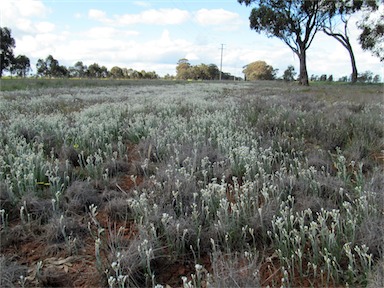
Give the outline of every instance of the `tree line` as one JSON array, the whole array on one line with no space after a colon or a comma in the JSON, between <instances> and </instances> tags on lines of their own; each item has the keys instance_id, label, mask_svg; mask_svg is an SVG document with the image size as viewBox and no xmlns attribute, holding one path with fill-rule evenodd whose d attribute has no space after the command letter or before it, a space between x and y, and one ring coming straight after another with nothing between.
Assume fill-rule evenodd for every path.
<instances>
[{"instance_id":1,"label":"tree line","mask_svg":"<svg viewBox=\"0 0 384 288\"><path fill-rule=\"evenodd\" d=\"M220 71L216 64L206 64L202 63L194 66L190 64L189 59L183 58L178 61L176 68L176 79L183 80L189 80L187 79L196 80L239 80L242 78L234 76L229 73Z\"/></svg>"},{"instance_id":2,"label":"tree line","mask_svg":"<svg viewBox=\"0 0 384 288\"><path fill-rule=\"evenodd\" d=\"M359 42L364 50L369 50L383 61L384 57L384 14L377 17L371 16L379 10L380 5L383 5L382 0L313 0L309 1L301 0L287 0L283 1L269 0L237 0L241 4L252 7L249 19L251 29L259 33L264 33L269 37L276 37L280 39L298 56L300 64L299 79L299 83L303 85L309 85L309 79L307 69L307 51L312 43L316 34L321 31L330 36L335 38L348 51L351 61L352 70L351 79L353 83L358 81L358 75L354 53L352 47L348 33L348 22L351 16L357 12L364 11L366 15L358 22L358 26L362 31L359 37ZM336 29L338 23L343 23L343 30Z\"/></svg>"},{"instance_id":3,"label":"tree line","mask_svg":"<svg viewBox=\"0 0 384 288\"><path fill-rule=\"evenodd\" d=\"M51 54L45 59L39 59L36 64L37 72L37 76L48 77L60 77L83 78L103 78L126 79L158 79L159 77L156 72L152 71L137 71L130 68L123 68L116 66L112 67L109 71L106 66L101 66L97 63L94 63L88 66L81 61L76 62L73 66L67 67L60 65L58 61Z\"/></svg>"},{"instance_id":4,"label":"tree line","mask_svg":"<svg viewBox=\"0 0 384 288\"><path fill-rule=\"evenodd\" d=\"M275 69L264 61L259 60L244 66L243 72L246 80L283 80L288 82L291 81L296 81L296 72L294 66L290 65L284 71L282 75L278 77L277 73L279 69ZM312 74L309 81L316 82L335 82L333 81L342 82L352 82L351 76L343 76L336 80L334 78L332 74L328 75L327 74L317 75ZM380 75L375 75L370 71L366 71L357 75L357 82L364 83L380 83L381 80Z\"/></svg>"},{"instance_id":5,"label":"tree line","mask_svg":"<svg viewBox=\"0 0 384 288\"><path fill-rule=\"evenodd\" d=\"M67 67L63 65L60 65L59 61L49 54L45 59L38 59L36 66L36 77L59 78L105 78L128 79L158 79L159 75L154 71L147 71L143 70L139 71L129 68L123 68L116 66L112 67L109 71L106 66L101 66L97 63L94 63L88 66L81 61L76 62L73 66ZM11 76L15 75L19 77L26 77L30 72L32 70L30 60L27 56L23 55L14 56L13 50L16 46L16 43L11 34L11 29L4 27L0 27L0 77L2 77L4 71L10 71Z\"/></svg>"},{"instance_id":6,"label":"tree line","mask_svg":"<svg viewBox=\"0 0 384 288\"><path fill-rule=\"evenodd\" d=\"M379 83L381 82L381 78L379 74L374 75L372 71L366 71L362 73L358 73L357 78L357 82L362 83ZM327 74L317 75L312 74L310 78L310 81L317 82L315 81L324 82L331 82L335 81L333 76L332 74L328 75ZM343 76L336 80L338 82L350 82L352 81L351 76Z\"/></svg>"}]
</instances>

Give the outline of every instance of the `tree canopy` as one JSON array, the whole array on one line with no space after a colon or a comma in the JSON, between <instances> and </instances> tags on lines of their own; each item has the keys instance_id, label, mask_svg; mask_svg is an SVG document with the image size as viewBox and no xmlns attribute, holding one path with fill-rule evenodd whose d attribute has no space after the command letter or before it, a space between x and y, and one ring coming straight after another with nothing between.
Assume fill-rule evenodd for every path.
<instances>
[{"instance_id":1,"label":"tree canopy","mask_svg":"<svg viewBox=\"0 0 384 288\"><path fill-rule=\"evenodd\" d=\"M36 66L37 70L37 74L41 76L54 77L67 77L69 76L69 72L67 68L64 66L59 65L59 61L55 59L52 55L49 55L45 60L43 59L38 59Z\"/></svg>"},{"instance_id":2,"label":"tree canopy","mask_svg":"<svg viewBox=\"0 0 384 288\"><path fill-rule=\"evenodd\" d=\"M90 65L89 64L88 71L88 76L92 78L104 78L108 77L108 69L104 66L99 66L99 64L98 63L94 63Z\"/></svg>"},{"instance_id":3,"label":"tree canopy","mask_svg":"<svg viewBox=\"0 0 384 288\"><path fill-rule=\"evenodd\" d=\"M15 48L15 41L13 37L11 35L11 31L9 28L5 27L4 28L0 27L0 77L2 77L3 71L4 70L8 70L10 67L14 59L13 48Z\"/></svg>"},{"instance_id":4,"label":"tree canopy","mask_svg":"<svg viewBox=\"0 0 384 288\"><path fill-rule=\"evenodd\" d=\"M242 71L245 75L247 80L271 80L275 79L276 71L277 70L274 70L272 66L268 65L265 61L256 61L244 66L246 68Z\"/></svg>"},{"instance_id":5,"label":"tree canopy","mask_svg":"<svg viewBox=\"0 0 384 288\"><path fill-rule=\"evenodd\" d=\"M191 75L191 70L190 72L191 65L188 60L189 59L183 58L181 59L179 59L179 60L176 67L176 78L178 79L182 79L184 80L192 78Z\"/></svg>"},{"instance_id":6,"label":"tree canopy","mask_svg":"<svg viewBox=\"0 0 384 288\"><path fill-rule=\"evenodd\" d=\"M185 80L191 79L196 80L220 80L220 71L217 66L218 65L212 64L206 64L202 63L194 66L190 64L188 59L184 58L178 60L176 68L176 79ZM223 80L236 79L240 79L228 73L221 72L221 79Z\"/></svg>"},{"instance_id":7,"label":"tree canopy","mask_svg":"<svg viewBox=\"0 0 384 288\"><path fill-rule=\"evenodd\" d=\"M16 58L15 57L11 66L11 73L16 73L17 76L22 77L26 77L27 73L31 70L30 60L27 56L23 55L18 55Z\"/></svg>"},{"instance_id":8,"label":"tree canopy","mask_svg":"<svg viewBox=\"0 0 384 288\"><path fill-rule=\"evenodd\" d=\"M69 67L69 73L70 77L82 78L86 76L87 74L87 66L82 63L84 62L81 61L77 61L74 66Z\"/></svg>"},{"instance_id":9,"label":"tree canopy","mask_svg":"<svg viewBox=\"0 0 384 288\"><path fill-rule=\"evenodd\" d=\"M118 67L119 66L116 66L112 67L110 71L110 75L114 78L124 78L124 74L122 68Z\"/></svg>"},{"instance_id":10,"label":"tree canopy","mask_svg":"<svg viewBox=\"0 0 384 288\"><path fill-rule=\"evenodd\" d=\"M362 31L359 37L359 41L363 49L371 51L375 56L379 57L381 61L384 61L384 3L381 3L381 7L377 1L372 1L366 0L368 3L366 9L365 8L366 13L363 19L358 23L358 27L363 30Z\"/></svg>"},{"instance_id":11,"label":"tree canopy","mask_svg":"<svg viewBox=\"0 0 384 288\"><path fill-rule=\"evenodd\" d=\"M296 75L295 68L291 65L290 64L284 72L283 75L283 80L286 81L294 81L294 76Z\"/></svg>"},{"instance_id":12,"label":"tree canopy","mask_svg":"<svg viewBox=\"0 0 384 288\"><path fill-rule=\"evenodd\" d=\"M380 58L381 61L384 61L384 16L382 15L379 20L375 23L370 24L366 22L360 24L359 27L363 29L363 30L359 38L359 42L364 50L369 50L375 55Z\"/></svg>"}]
</instances>

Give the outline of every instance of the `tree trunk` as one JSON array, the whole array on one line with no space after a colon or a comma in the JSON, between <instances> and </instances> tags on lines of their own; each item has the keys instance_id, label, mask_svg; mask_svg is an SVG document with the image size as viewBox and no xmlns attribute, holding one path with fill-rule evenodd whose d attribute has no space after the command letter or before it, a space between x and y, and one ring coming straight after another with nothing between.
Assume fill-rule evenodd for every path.
<instances>
[{"instance_id":1,"label":"tree trunk","mask_svg":"<svg viewBox=\"0 0 384 288\"><path fill-rule=\"evenodd\" d=\"M348 40L347 44L348 48L347 49L349 53L351 61L352 68L351 81L352 83L356 83L357 81L358 73L356 65L356 63L354 55L353 50Z\"/></svg>"},{"instance_id":2,"label":"tree trunk","mask_svg":"<svg viewBox=\"0 0 384 288\"><path fill-rule=\"evenodd\" d=\"M307 70L306 63L306 52L305 48L302 48L300 52L300 53L297 54L299 58L300 62L300 71L299 80L299 84L305 86L309 86L309 82Z\"/></svg>"},{"instance_id":3,"label":"tree trunk","mask_svg":"<svg viewBox=\"0 0 384 288\"><path fill-rule=\"evenodd\" d=\"M341 33L333 33L332 30L326 30L330 28L327 28L323 29L324 33L335 38L337 40L348 50L350 56L352 68L351 80L352 84L357 82L358 73L357 69L356 62L352 46L349 40L349 38L347 34L347 22L345 22L345 32L343 36Z\"/></svg>"}]
</instances>

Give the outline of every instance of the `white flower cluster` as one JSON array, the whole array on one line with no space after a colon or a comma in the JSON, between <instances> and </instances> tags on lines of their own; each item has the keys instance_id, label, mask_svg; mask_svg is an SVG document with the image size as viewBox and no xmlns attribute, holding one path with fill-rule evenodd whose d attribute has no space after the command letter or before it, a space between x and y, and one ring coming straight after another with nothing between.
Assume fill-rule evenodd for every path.
<instances>
[{"instance_id":1,"label":"white flower cluster","mask_svg":"<svg viewBox=\"0 0 384 288\"><path fill-rule=\"evenodd\" d=\"M77 179L102 181L108 183L112 168L117 162L130 160L127 146L139 144L149 148L141 156L139 167L150 185L139 187L133 174L135 189L127 203L139 228L151 241L143 239L137 249L151 283L155 286L151 261L155 256L152 240L165 243L173 258L182 257L191 252L197 260L203 251L212 249L202 242L204 232L226 251L244 251L249 255L255 247L272 242L280 261L285 282L288 286L292 278L298 275L303 279L309 275L319 276L323 282L319 285L330 286L342 279L350 284L358 273L369 273L373 262L368 246L356 244L356 227L366 219L380 214L381 209L375 201L375 192L365 191L362 165L348 160L340 149L330 155L334 166L328 169L309 166L306 152L312 144L313 134L320 130L327 134L335 126L326 121L327 113L325 108L316 114L277 96L272 98L245 92L250 84L195 83L160 86L143 86L47 91L42 94L24 92L17 96L12 93L0 96L0 180L15 203L27 192L39 193L50 187L53 209L58 209L60 196L71 182ZM325 196L340 202L337 209L310 209L294 210L298 206L296 194L317 199L324 197L324 179L331 179L339 186L333 187L336 193ZM120 261L118 256L111 266L115 273L109 277L109 285L123 287L128 280L121 273ZM384 117L378 112L382 106L372 104L365 107L361 117L370 124ZM204 269L199 264L191 281L183 278L184 287L200 286ZM346 279L339 265L349 260L348 272L352 274ZM20 209L20 216L27 224L28 212ZM6 223L6 211L1 211L1 222ZM326 150L316 147L317 151L326 154ZM322 104L330 108L335 109L336 105ZM205 274L206 285L211 282ZM72 152L76 157L67 157Z\"/></svg>"}]
</instances>

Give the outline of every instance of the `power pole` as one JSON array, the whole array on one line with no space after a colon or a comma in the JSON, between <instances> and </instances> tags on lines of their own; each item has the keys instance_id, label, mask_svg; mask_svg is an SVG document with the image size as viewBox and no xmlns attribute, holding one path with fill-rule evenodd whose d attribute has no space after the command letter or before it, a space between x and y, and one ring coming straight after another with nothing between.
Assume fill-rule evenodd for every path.
<instances>
[{"instance_id":1,"label":"power pole","mask_svg":"<svg viewBox=\"0 0 384 288\"><path fill-rule=\"evenodd\" d=\"M224 45L226 44L221 44L221 56L220 67L220 71L219 80L223 79L222 78L222 65L223 53Z\"/></svg>"}]
</instances>

